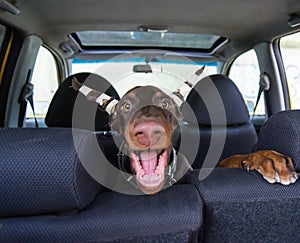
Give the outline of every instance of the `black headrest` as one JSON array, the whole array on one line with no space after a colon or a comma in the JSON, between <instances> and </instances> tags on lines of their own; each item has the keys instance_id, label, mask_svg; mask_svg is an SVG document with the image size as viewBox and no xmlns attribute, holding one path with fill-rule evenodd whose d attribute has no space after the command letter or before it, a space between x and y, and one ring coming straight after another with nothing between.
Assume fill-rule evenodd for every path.
<instances>
[{"instance_id":1,"label":"black headrest","mask_svg":"<svg viewBox=\"0 0 300 243\"><path fill-rule=\"evenodd\" d=\"M99 75L94 74L90 73L78 73L68 77L64 81L59 87L54 96L49 107L45 120L46 125L49 127L72 127L72 118L74 105L77 98L78 103L80 103L80 109L76 109L77 112L80 111L80 116L86 119L85 121L77 122L77 128L89 129L95 126L95 130L98 131L109 130L108 124L109 116L106 112L96 108L98 105L94 102L87 101L85 97L80 93L71 88L72 79L76 77L79 82L84 83L90 87L96 90L104 92L108 95L119 99L119 95L107 80ZM93 126L88 125L92 121Z\"/></svg>"},{"instance_id":2,"label":"black headrest","mask_svg":"<svg viewBox=\"0 0 300 243\"><path fill-rule=\"evenodd\" d=\"M1 169L0 176L0 217L30 215L62 212L82 209L88 205L95 197L98 192L104 189L86 172L79 159L75 148L74 141L80 141L86 139L92 132L80 129L66 128L0 128L0 145L2 153L0 155L0 165Z\"/></svg>"},{"instance_id":3,"label":"black headrest","mask_svg":"<svg viewBox=\"0 0 300 243\"><path fill-rule=\"evenodd\" d=\"M275 150L292 158L296 171L300 172L300 142L300 110L291 110L289 111L282 111L275 114L270 117L263 126L260 131L258 140L257 149L260 150Z\"/></svg>"},{"instance_id":4,"label":"black headrest","mask_svg":"<svg viewBox=\"0 0 300 243\"><path fill-rule=\"evenodd\" d=\"M196 116L198 124L201 126L211 126L211 116L214 115L214 125L219 126L229 126L233 125L244 124L249 121L249 114L243 98L239 90L232 80L223 75L218 74L214 75L208 76L199 81L193 88L188 95L186 101L182 105L182 114L185 121L194 123L195 119L191 119L191 111ZM213 114L223 106L224 108L226 118Z\"/></svg>"}]
</instances>

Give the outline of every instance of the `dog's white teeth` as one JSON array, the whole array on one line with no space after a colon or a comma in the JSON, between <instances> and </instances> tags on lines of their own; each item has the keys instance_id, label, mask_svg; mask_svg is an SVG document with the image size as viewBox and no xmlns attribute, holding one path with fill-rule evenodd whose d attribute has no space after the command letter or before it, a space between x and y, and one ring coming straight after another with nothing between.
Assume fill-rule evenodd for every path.
<instances>
[{"instance_id":1,"label":"dog's white teeth","mask_svg":"<svg viewBox=\"0 0 300 243\"><path fill-rule=\"evenodd\" d=\"M130 154L130 158L134 160L135 161L139 161L139 156L135 153L137 152L131 152Z\"/></svg>"},{"instance_id":2,"label":"dog's white teeth","mask_svg":"<svg viewBox=\"0 0 300 243\"><path fill-rule=\"evenodd\" d=\"M142 166L141 165L137 163L136 165L136 169L137 171L142 170Z\"/></svg>"},{"instance_id":3,"label":"dog's white teeth","mask_svg":"<svg viewBox=\"0 0 300 243\"><path fill-rule=\"evenodd\" d=\"M145 174L144 170L142 169L136 171L136 176L141 177L142 178Z\"/></svg>"}]
</instances>

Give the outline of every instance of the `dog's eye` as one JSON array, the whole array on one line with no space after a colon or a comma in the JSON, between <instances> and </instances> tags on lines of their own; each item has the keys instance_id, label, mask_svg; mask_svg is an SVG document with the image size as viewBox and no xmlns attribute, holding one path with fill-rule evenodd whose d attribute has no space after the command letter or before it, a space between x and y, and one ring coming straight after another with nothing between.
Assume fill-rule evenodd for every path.
<instances>
[{"instance_id":1,"label":"dog's eye","mask_svg":"<svg viewBox=\"0 0 300 243\"><path fill-rule=\"evenodd\" d=\"M127 103L125 103L122 105L122 109L127 112L130 111L131 107L131 104Z\"/></svg>"},{"instance_id":2,"label":"dog's eye","mask_svg":"<svg viewBox=\"0 0 300 243\"><path fill-rule=\"evenodd\" d=\"M167 109L169 108L169 102L166 100L162 100L161 105L162 108Z\"/></svg>"}]
</instances>

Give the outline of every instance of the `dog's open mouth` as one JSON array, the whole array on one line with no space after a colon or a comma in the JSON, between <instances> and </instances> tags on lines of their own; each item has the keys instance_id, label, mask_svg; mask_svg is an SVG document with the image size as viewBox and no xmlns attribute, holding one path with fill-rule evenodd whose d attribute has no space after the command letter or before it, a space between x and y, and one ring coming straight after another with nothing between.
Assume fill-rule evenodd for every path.
<instances>
[{"instance_id":1,"label":"dog's open mouth","mask_svg":"<svg viewBox=\"0 0 300 243\"><path fill-rule=\"evenodd\" d=\"M130 121L127 129L128 133L125 133L125 137L128 147L131 166L136 176L135 178L138 186L145 194L153 194L159 192L165 184L166 179L165 172L168 165L169 149L171 145L171 137L172 127L169 122L164 116L164 113L159 108L150 106L145 108L142 112L136 113Z\"/></svg>"},{"instance_id":2,"label":"dog's open mouth","mask_svg":"<svg viewBox=\"0 0 300 243\"><path fill-rule=\"evenodd\" d=\"M136 174L136 180L140 187L143 192L148 194L152 194L160 191L163 186L165 182L165 169L168 164L168 152L167 148L162 150L147 150L131 152L130 155L131 165L134 170Z\"/></svg>"}]
</instances>

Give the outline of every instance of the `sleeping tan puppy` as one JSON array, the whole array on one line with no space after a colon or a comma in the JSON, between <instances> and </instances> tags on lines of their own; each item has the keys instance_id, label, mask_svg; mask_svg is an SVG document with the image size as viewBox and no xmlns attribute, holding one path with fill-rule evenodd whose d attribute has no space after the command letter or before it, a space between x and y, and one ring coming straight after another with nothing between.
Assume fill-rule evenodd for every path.
<instances>
[{"instance_id":1,"label":"sleeping tan puppy","mask_svg":"<svg viewBox=\"0 0 300 243\"><path fill-rule=\"evenodd\" d=\"M295 182L298 178L297 174L294 168L291 158L287 156L272 150L262 150L257 152L244 155L235 155L225 159L219 163L218 167L222 167L239 168L248 170L255 170L259 172L269 183L273 183L278 182L284 185L288 185Z\"/></svg>"}]
</instances>

